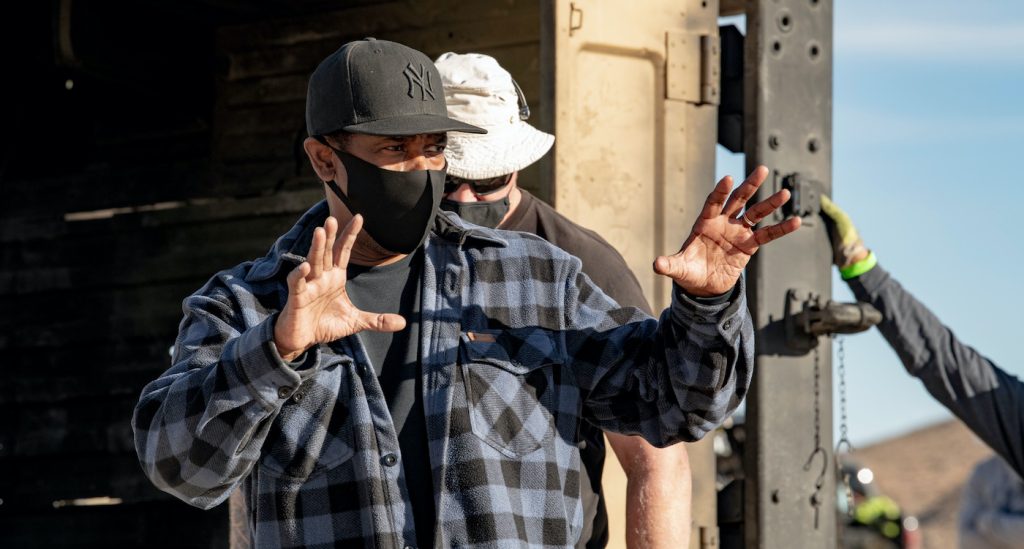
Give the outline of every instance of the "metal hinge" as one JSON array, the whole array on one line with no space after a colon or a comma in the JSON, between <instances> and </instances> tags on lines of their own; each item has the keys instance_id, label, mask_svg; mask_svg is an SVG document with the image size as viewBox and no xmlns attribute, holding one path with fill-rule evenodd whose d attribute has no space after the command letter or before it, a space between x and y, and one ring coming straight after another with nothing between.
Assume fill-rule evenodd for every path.
<instances>
[{"instance_id":1,"label":"metal hinge","mask_svg":"<svg viewBox=\"0 0 1024 549\"><path fill-rule=\"evenodd\" d=\"M687 32L671 31L666 33L666 98L685 101L697 104L719 105L720 101L720 40L718 35L702 34Z\"/></svg>"},{"instance_id":2,"label":"metal hinge","mask_svg":"<svg viewBox=\"0 0 1024 549\"><path fill-rule=\"evenodd\" d=\"M716 527L701 526L699 529L699 541L701 549L712 548L718 548L718 528Z\"/></svg>"}]
</instances>

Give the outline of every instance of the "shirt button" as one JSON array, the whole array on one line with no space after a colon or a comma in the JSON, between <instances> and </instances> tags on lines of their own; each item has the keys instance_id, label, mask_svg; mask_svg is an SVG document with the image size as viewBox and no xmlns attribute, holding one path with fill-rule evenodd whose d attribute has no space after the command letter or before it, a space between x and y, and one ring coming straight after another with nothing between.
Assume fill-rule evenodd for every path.
<instances>
[{"instance_id":1,"label":"shirt button","mask_svg":"<svg viewBox=\"0 0 1024 549\"><path fill-rule=\"evenodd\" d=\"M293 389L289 387L280 387L277 393L280 399L285 399L292 395Z\"/></svg>"},{"instance_id":2,"label":"shirt button","mask_svg":"<svg viewBox=\"0 0 1024 549\"><path fill-rule=\"evenodd\" d=\"M296 402L301 402L304 396L304 394L300 392L297 392L293 395L292 400Z\"/></svg>"},{"instance_id":3,"label":"shirt button","mask_svg":"<svg viewBox=\"0 0 1024 549\"><path fill-rule=\"evenodd\" d=\"M382 461L384 465L389 467L393 466L397 463L398 459L396 455L392 453L383 456Z\"/></svg>"},{"instance_id":4,"label":"shirt button","mask_svg":"<svg viewBox=\"0 0 1024 549\"><path fill-rule=\"evenodd\" d=\"M585 440L580 440L577 445L579 450L585 450L587 447L587 441Z\"/></svg>"},{"instance_id":5,"label":"shirt button","mask_svg":"<svg viewBox=\"0 0 1024 549\"><path fill-rule=\"evenodd\" d=\"M730 319L728 320L727 320L723 323L722 327L724 330L728 330L731 328L732 324L732 320Z\"/></svg>"}]
</instances>

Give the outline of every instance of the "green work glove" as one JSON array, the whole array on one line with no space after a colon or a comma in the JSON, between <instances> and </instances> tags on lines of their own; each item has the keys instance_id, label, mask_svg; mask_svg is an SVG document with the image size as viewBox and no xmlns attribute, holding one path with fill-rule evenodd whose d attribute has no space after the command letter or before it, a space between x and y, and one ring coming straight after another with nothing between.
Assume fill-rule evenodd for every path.
<instances>
[{"instance_id":1,"label":"green work glove","mask_svg":"<svg viewBox=\"0 0 1024 549\"><path fill-rule=\"evenodd\" d=\"M861 275L870 270L877 262L873 253L866 249L850 217L825 195L821 195L821 213L832 243L834 264L839 268L843 278L848 279Z\"/></svg>"}]
</instances>

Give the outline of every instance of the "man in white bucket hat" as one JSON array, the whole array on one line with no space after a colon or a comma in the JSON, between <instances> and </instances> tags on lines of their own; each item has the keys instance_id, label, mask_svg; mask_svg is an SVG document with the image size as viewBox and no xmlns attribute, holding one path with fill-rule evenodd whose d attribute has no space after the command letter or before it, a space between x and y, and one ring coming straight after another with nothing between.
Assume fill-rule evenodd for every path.
<instances>
[{"instance_id":1,"label":"man in white bucket hat","mask_svg":"<svg viewBox=\"0 0 1024 549\"><path fill-rule=\"evenodd\" d=\"M465 220L485 227L535 233L581 259L584 273L621 305L651 311L637 279L618 252L594 231L581 227L516 185L519 171L538 161L553 146L554 136L541 131L526 122L529 112L524 96L509 72L488 55L445 53L435 61L442 78L450 118L487 129L487 134L450 133L445 153L449 163L442 208L459 214ZM639 437L607 433L608 439L627 476L626 537L629 547L683 547L688 544L690 524L690 470L685 445L679 444L659 450ZM584 421L581 428L583 472L588 478L581 482L586 523L578 547L605 547L610 536L601 479L606 450L601 430Z\"/></svg>"}]
</instances>

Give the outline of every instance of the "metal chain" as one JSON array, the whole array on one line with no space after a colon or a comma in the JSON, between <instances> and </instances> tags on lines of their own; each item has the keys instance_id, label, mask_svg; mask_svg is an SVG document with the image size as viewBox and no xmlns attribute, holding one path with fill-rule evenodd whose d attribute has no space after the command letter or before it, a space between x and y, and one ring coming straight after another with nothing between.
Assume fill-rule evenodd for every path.
<instances>
[{"instance_id":1,"label":"metal chain","mask_svg":"<svg viewBox=\"0 0 1024 549\"><path fill-rule=\"evenodd\" d=\"M820 353L817 346L813 350L814 370L814 430L815 448L820 447L820 376Z\"/></svg>"},{"instance_id":2,"label":"metal chain","mask_svg":"<svg viewBox=\"0 0 1024 549\"><path fill-rule=\"evenodd\" d=\"M838 389L840 401L840 437L836 447L836 455L844 450L848 453L852 453L854 449L848 438L847 404L845 375L846 371L845 364L844 338L836 337L838 348L837 354L838 362L838 374L839 380Z\"/></svg>"},{"instance_id":3,"label":"metal chain","mask_svg":"<svg viewBox=\"0 0 1024 549\"><path fill-rule=\"evenodd\" d=\"M826 501L822 494L829 462L827 452L821 445L820 377L821 379L820 354L817 346L813 349L814 367L814 447L803 468L805 472L809 471L816 456L822 454L822 469L815 482L815 489L809 500L814 510L814 528L819 529L819 521L820 507Z\"/></svg>"},{"instance_id":4,"label":"metal chain","mask_svg":"<svg viewBox=\"0 0 1024 549\"><path fill-rule=\"evenodd\" d=\"M854 449L848 438L847 406L845 374L846 373L845 360L844 339L840 337L835 337L838 347L837 353L838 363L837 371L839 379L838 388L840 403L840 437L834 453L837 471L841 473L842 469L839 460L839 456L845 449L845 453L852 453ZM852 515L854 508L854 503L852 489L849 474L840 474L847 502L847 513Z\"/></svg>"}]
</instances>

